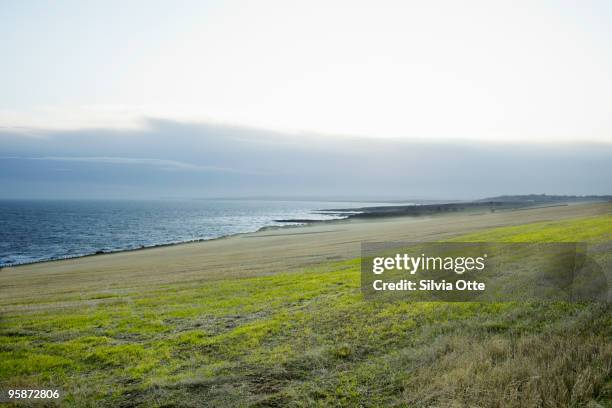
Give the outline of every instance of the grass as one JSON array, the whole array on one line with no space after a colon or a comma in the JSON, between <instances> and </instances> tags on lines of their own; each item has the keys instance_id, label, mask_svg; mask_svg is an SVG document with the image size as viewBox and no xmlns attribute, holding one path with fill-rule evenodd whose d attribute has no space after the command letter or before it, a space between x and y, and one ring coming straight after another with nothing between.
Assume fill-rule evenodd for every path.
<instances>
[{"instance_id":1,"label":"grass","mask_svg":"<svg viewBox=\"0 0 612 408\"><path fill-rule=\"evenodd\" d=\"M464 406L503 407L612 406L612 312L608 304L526 303L377 303L363 300L360 292L359 259L311 266L300 272L250 278L161 285L147 291L117 295L106 292L79 295L78 289L60 294L44 308L6 310L0 314L0 387L57 387L65 391L64 405L73 406ZM454 238L459 241L531 242L587 241L594 243L612 240L612 216L596 217L491 229ZM78 295L92 301L85 307L75 307L65 301Z\"/></svg>"}]
</instances>

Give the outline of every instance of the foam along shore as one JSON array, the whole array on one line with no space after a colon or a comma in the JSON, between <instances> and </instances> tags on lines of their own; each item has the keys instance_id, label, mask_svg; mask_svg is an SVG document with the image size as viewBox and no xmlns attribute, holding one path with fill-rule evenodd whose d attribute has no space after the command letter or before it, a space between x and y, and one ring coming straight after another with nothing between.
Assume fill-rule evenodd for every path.
<instances>
[{"instance_id":1,"label":"foam along shore","mask_svg":"<svg viewBox=\"0 0 612 408\"><path fill-rule=\"evenodd\" d=\"M128 292L165 284L258 276L294 271L309 265L359 257L361 243L367 241L434 241L485 228L515 225L534 222L593 216L612 213L612 203L585 203L574 205L532 208L516 211L453 212L421 217L391 217L342 220L290 228L270 229L215 240L182 244L12 267L0 270L0 307L37 307L28 303L41 304L59 294L77 288L79 293L110 291Z\"/></svg>"}]
</instances>

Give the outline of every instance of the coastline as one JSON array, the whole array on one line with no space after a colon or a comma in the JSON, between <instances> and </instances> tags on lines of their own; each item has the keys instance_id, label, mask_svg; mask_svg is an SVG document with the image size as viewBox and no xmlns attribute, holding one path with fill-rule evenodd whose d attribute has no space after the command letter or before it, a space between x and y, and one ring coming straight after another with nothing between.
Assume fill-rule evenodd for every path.
<instances>
[{"instance_id":1,"label":"coastline","mask_svg":"<svg viewBox=\"0 0 612 408\"><path fill-rule=\"evenodd\" d=\"M235 235L201 242L184 243L127 251L15 266L0 270L0 309L13 308L30 308L66 291L66 287L78 287L81 294L92 293L100 294L120 292L126 294L161 285L214 281L225 279L264 276L299 271L308 266L359 258L361 242L379 242L389 241L420 242L442 240L487 228L519 225L534 222L547 222L612 214L612 205L608 203L584 203L586 204L531 209L522 211L509 211L473 213L446 213L435 216L352 219L295 227L285 227ZM72 300L80 302L80 295Z\"/></svg>"},{"instance_id":2,"label":"coastline","mask_svg":"<svg viewBox=\"0 0 612 408\"><path fill-rule=\"evenodd\" d=\"M381 206L339 209L313 210L313 214L335 215L343 218L329 219L278 219L274 221L285 225L264 225L252 231L239 232L227 234L216 237L162 243L131 248L123 248L107 250L99 250L94 252L81 254L0 265L0 269L16 268L29 265L43 264L105 255L141 251L182 245L195 244L216 241L234 237L263 232L307 227L315 225L328 225L350 221L405 217L415 218L448 214L468 214L476 215L480 211L490 212L501 211L514 211L565 206L572 204L581 204L606 202L605 198L600 201L564 202L565 201L553 202L499 201L486 199L478 201L417 204L390 206Z\"/></svg>"},{"instance_id":3,"label":"coastline","mask_svg":"<svg viewBox=\"0 0 612 408\"><path fill-rule=\"evenodd\" d=\"M216 237L188 240L142 246L134 248L130 248L107 250L100 250L95 252L62 257L58 257L46 259L21 262L3 265L0 265L0 270L7 268L16 268L22 266L55 262L91 257L105 255L146 250L190 244L201 243L225 239L238 236L266 231L304 227L314 223L328 223L347 220L347 218L323 220L310 220L294 224L280 225L269 225L260 227L253 231L239 232L227 234Z\"/></svg>"}]
</instances>

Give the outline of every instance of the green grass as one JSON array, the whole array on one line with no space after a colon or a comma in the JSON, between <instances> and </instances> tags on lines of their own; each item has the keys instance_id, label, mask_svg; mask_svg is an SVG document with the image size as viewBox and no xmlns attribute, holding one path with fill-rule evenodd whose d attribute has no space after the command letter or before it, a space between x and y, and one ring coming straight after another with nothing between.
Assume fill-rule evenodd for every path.
<instances>
[{"instance_id":1,"label":"green grass","mask_svg":"<svg viewBox=\"0 0 612 408\"><path fill-rule=\"evenodd\" d=\"M250 278L158 286L155 290L119 296L97 293L86 295L90 306L68 307L61 302L74 297L74 293L64 293L46 308L0 314L0 387L57 387L67 392L63 402L69 406L373 406L583 406L593 404L609 405L612 394L612 314L609 305L552 303L383 303L364 301L360 292L359 259L312 266L300 272ZM612 238L612 216L590 218L499 228L457 237L457 241L542 242L577 241L602 242Z\"/></svg>"}]
</instances>

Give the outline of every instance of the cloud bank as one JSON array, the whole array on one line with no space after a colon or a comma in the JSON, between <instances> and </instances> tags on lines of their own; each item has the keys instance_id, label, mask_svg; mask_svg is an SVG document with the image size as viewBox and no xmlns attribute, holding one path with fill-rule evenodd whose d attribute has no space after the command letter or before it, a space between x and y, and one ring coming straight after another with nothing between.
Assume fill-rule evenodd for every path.
<instances>
[{"instance_id":1,"label":"cloud bank","mask_svg":"<svg viewBox=\"0 0 612 408\"><path fill-rule=\"evenodd\" d=\"M313 134L284 134L260 129L201 123L195 123L150 119L144 129L123 130L99 129L64 131L37 131L33 134L14 130L0 130L0 198L144 198L191 197L195 198L264 196L363 199L464 199L506 194L537 193L562 194L612 194L612 144L578 143L503 143L464 141L433 142L417 140L375 139L351 137L335 137Z\"/></svg>"}]
</instances>

